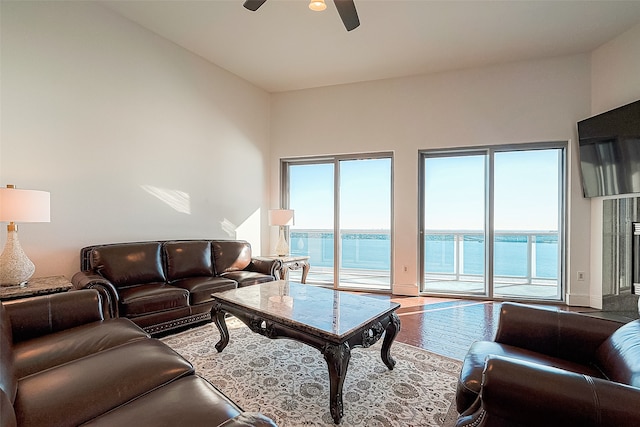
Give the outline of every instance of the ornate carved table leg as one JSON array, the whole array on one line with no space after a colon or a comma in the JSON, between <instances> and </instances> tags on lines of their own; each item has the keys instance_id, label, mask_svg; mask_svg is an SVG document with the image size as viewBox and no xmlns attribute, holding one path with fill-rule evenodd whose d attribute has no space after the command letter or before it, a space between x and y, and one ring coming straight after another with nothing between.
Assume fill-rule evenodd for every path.
<instances>
[{"instance_id":1,"label":"ornate carved table leg","mask_svg":"<svg viewBox=\"0 0 640 427\"><path fill-rule=\"evenodd\" d=\"M215 346L216 350L220 352L226 347L229 341L229 333L226 325L225 316L225 312L221 310L221 306L218 304L213 306L212 311L212 317L219 331L221 338Z\"/></svg>"},{"instance_id":2,"label":"ornate carved table leg","mask_svg":"<svg viewBox=\"0 0 640 427\"><path fill-rule=\"evenodd\" d=\"M308 273L310 269L310 265L308 261L304 261L302 268L302 273L301 282L302 284L306 284L306 281Z\"/></svg>"},{"instance_id":3,"label":"ornate carved table leg","mask_svg":"<svg viewBox=\"0 0 640 427\"><path fill-rule=\"evenodd\" d=\"M350 349L348 343L344 343L339 346L328 344L323 348L323 354L328 366L330 383L330 413L335 423L339 424L343 415L343 406L342 391L345 378L350 357Z\"/></svg>"},{"instance_id":4,"label":"ornate carved table leg","mask_svg":"<svg viewBox=\"0 0 640 427\"><path fill-rule=\"evenodd\" d=\"M386 328L383 342L381 350L381 357L386 366L391 370L393 369L396 363L394 359L390 356L390 348L400 329L400 322L399 318L395 312L392 312L389 317L389 323Z\"/></svg>"},{"instance_id":5,"label":"ornate carved table leg","mask_svg":"<svg viewBox=\"0 0 640 427\"><path fill-rule=\"evenodd\" d=\"M283 263L279 271L279 276L280 274L279 280L288 280L288 273L289 267L285 264Z\"/></svg>"}]
</instances>

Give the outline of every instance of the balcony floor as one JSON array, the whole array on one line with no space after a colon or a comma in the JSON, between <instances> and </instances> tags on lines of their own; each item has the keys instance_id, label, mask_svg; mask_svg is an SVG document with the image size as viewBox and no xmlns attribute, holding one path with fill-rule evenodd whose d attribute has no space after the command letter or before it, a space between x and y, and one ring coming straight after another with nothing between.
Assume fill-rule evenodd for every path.
<instances>
[{"instance_id":1,"label":"balcony floor","mask_svg":"<svg viewBox=\"0 0 640 427\"><path fill-rule=\"evenodd\" d=\"M512 298L528 300L562 301L555 281L540 279L527 283L525 279L512 278L510 279L499 279L494 285L494 297L499 298ZM390 276L389 271L342 269L340 279L340 289L368 290L379 292L390 292ZM471 278L467 280L447 280L445 274L433 277L427 281L427 289L421 294L448 295L459 297L486 297L483 283L477 279ZM307 276L307 283L316 285L333 287L333 269L325 268L316 268L312 267ZM291 271L289 279L298 282L301 278L301 271Z\"/></svg>"}]
</instances>

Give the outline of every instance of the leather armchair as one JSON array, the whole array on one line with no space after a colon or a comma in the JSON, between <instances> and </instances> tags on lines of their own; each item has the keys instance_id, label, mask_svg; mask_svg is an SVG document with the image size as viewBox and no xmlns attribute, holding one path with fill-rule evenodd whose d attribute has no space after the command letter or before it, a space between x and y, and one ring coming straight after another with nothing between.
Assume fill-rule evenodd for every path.
<instances>
[{"instance_id":1,"label":"leather armchair","mask_svg":"<svg viewBox=\"0 0 640 427\"><path fill-rule=\"evenodd\" d=\"M511 303L503 303L498 328L494 341L480 341L472 344L465 358L459 379L456 400L459 417L457 426L606 426L640 425L640 319L626 324L614 321L566 311Z\"/></svg>"}]
</instances>

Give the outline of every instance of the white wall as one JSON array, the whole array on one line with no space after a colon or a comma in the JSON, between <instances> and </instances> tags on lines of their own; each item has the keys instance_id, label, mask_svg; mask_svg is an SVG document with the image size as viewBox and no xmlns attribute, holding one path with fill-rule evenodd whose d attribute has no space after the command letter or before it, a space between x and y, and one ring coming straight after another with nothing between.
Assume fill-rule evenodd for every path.
<instances>
[{"instance_id":1,"label":"white wall","mask_svg":"<svg viewBox=\"0 0 640 427\"><path fill-rule=\"evenodd\" d=\"M268 162L269 95L243 80L91 2L2 2L0 185L14 184L21 188L51 191L51 223L20 225L21 246L36 264L36 276L64 274L69 277L79 269L79 248L93 243L179 238L245 238L253 244L255 252L261 252L263 241L268 244L268 233L261 228L268 205L269 177ZM6 229L2 229L2 245L6 238Z\"/></svg>"},{"instance_id":2,"label":"white wall","mask_svg":"<svg viewBox=\"0 0 640 427\"><path fill-rule=\"evenodd\" d=\"M591 86L592 90L591 109L591 114L595 115L640 99L640 23L596 50L591 54L592 72ZM602 301L602 260L603 198L593 198L591 202L591 228L592 232L591 245L591 263L590 270L592 299Z\"/></svg>"},{"instance_id":3,"label":"white wall","mask_svg":"<svg viewBox=\"0 0 640 427\"><path fill-rule=\"evenodd\" d=\"M272 193L277 196L279 175L278 160L282 157L306 156L333 153L352 153L390 150L395 152L394 201L395 264L394 290L399 293L417 293L418 273L418 195L418 149L548 141L571 141L570 157L569 278L575 278L577 271L589 271L589 202L582 199L575 145L577 120L590 114L590 72L588 54L564 58L509 64L477 69L276 94L272 95L271 152ZM570 281L568 290L570 303L581 304L589 301L589 283ZM408 271L404 272L400 265L409 265Z\"/></svg>"},{"instance_id":4,"label":"white wall","mask_svg":"<svg viewBox=\"0 0 640 427\"><path fill-rule=\"evenodd\" d=\"M592 91L591 110L592 114L598 114L640 99L640 23L629 30L595 50L592 54L592 80L591 85Z\"/></svg>"},{"instance_id":5,"label":"white wall","mask_svg":"<svg viewBox=\"0 0 640 427\"><path fill-rule=\"evenodd\" d=\"M271 231L266 225L265 209L278 205L279 158L284 157L393 150L395 154L395 263L410 266L408 273L396 268L395 289L401 292L417 292L417 154L419 149L542 141L570 140L569 255L569 303L586 306L598 291L598 283L574 281L577 271L592 271L590 200L582 199L577 160L575 121L640 97L640 25L590 54L438 74L270 95L227 72L91 2L1 2L0 115L0 184L52 191L52 223L20 226L21 244L37 265L36 275L73 274L78 268L78 248L92 243L172 238L233 237L250 239L256 252L269 253ZM169 204L182 201L189 195L189 213L179 212ZM0 233L0 243L5 244L5 230ZM164 201L157 197L159 189L164 190Z\"/></svg>"}]
</instances>

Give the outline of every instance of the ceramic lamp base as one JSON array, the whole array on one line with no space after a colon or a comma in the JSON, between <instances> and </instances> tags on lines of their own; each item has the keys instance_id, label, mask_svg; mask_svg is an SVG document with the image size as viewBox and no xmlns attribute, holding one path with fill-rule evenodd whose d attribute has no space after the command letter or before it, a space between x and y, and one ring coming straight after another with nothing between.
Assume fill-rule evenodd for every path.
<instances>
[{"instance_id":1,"label":"ceramic lamp base","mask_svg":"<svg viewBox=\"0 0 640 427\"><path fill-rule=\"evenodd\" d=\"M276 255L281 256L287 256L289 253L289 246L285 238L284 231L284 227L280 225L279 238L275 248Z\"/></svg>"},{"instance_id":2,"label":"ceramic lamp base","mask_svg":"<svg viewBox=\"0 0 640 427\"><path fill-rule=\"evenodd\" d=\"M25 283L31 278L35 271L35 267L33 263L24 252L19 242L16 230L7 231L7 240L3 251L0 257L0 286L17 286Z\"/></svg>"}]
</instances>

